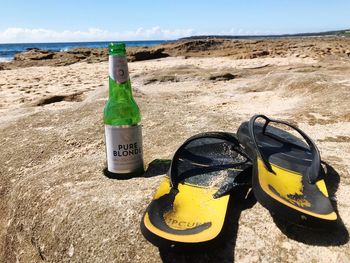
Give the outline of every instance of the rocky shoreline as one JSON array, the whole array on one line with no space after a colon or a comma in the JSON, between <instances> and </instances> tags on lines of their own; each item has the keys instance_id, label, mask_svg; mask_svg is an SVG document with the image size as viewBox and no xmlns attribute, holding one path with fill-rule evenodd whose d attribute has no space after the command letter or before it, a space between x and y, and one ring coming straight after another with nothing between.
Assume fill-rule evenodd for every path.
<instances>
[{"instance_id":1,"label":"rocky shoreline","mask_svg":"<svg viewBox=\"0 0 350 263\"><path fill-rule=\"evenodd\" d=\"M298 38L273 39L251 40L210 39L181 40L150 47L133 47L127 48L128 59L130 62L155 59L171 56L175 57L179 56L190 57L209 57L228 56L234 59L252 59L262 57L286 57L293 56L303 58L309 57L317 59L334 56L348 58L350 57L350 38L342 37L311 37L303 38ZM0 63L0 70L37 66L65 66L80 62L94 63L108 61L108 55L107 48L77 48L67 51L52 51L36 49L34 48L21 53L16 54L13 61Z\"/></svg>"}]
</instances>

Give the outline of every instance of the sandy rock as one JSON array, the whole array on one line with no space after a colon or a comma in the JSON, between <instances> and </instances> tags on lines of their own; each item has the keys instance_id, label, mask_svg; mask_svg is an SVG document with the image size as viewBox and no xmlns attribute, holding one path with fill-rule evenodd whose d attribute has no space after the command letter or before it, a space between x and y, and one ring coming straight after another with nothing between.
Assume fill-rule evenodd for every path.
<instances>
[{"instance_id":1,"label":"sandy rock","mask_svg":"<svg viewBox=\"0 0 350 263\"><path fill-rule=\"evenodd\" d=\"M105 159L104 132L102 113L108 95L108 62L90 64L86 61L65 66L47 66L20 68L0 71L0 128L1 140L0 163L0 262L145 262L149 263L168 262L180 263L269 262L297 263L310 262L348 262L350 258L349 232L350 228L350 166L350 108L343 105L349 105L350 61L337 56L319 59L289 56L272 58L268 56L242 60L229 56L212 56L217 51L211 50L211 57L206 57L201 53L191 53L187 59L176 57L129 63L134 96L141 110L145 161L151 168L145 176L126 180L113 180L104 176ZM175 150L190 136L203 131L224 131L235 132L239 125L257 113L266 114L272 118L282 119L295 123L313 139L320 150L323 161L327 163L327 186L342 219L336 231L317 231L299 228L277 220L251 196L232 205L232 229L228 233L230 237L224 246L191 253L160 250L145 240L140 230L140 221L145 210L168 167ZM207 78L219 72L230 73L238 77L233 80L216 82ZM148 85L142 84L149 79L157 79ZM176 81L166 80L168 76L176 76ZM259 46L256 50L267 50ZM253 45L262 45L263 41Z\"/></svg>"}]
</instances>

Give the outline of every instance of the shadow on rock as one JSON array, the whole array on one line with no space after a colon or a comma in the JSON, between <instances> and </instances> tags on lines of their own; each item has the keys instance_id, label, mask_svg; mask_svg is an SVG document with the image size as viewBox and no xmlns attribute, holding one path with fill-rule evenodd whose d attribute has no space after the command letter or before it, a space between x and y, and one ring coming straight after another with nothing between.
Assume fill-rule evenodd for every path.
<instances>
[{"instance_id":1,"label":"shadow on rock","mask_svg":"<svg viewBox=\"0 0 350 263\"><path fill-rule=\"evenodd\" d=\"M228 262L234 262L234 252L236 241L240 215L243 210L250 208L257 202L252 191L248 187L242 188L233 190L230 194L231 196L229 202L224 225L220 235L221 235L219 244L211 244L203 246L194 247L186 249L178 250L159 248L160 256L164 263L190 263L194 262L198 263L211 262L219 263Z\"/></svg>"},{"instance_id":2,"label":"shadow on rock","mask_svg":"<svg viewBox=\"0 0 350 263\"><path fill-rule=\"evenodd\" d=\"M141 176L147 178L157 176L166 174L170 168L171 160L167 159L154 159L149 165L147 169L143 175Z\"/></svg>"},{"instance_id":3,"label":"shadow on rock","mask_svg":"<svg viewBox=\"0 0 350 263\"><path fill-rule=\"evenodd\" d=\"M331 228L315 229L308 228L296 225L293 224L273 215L272 216L277 227L286 235L290 238L299 242L311 245L326 246L334 246L346 244L349 240L349 234L346 228L343 223L341 218L338 212L336 199L335 195L339 185L340 180L340 176L333 167L323 161L322 163L325 167L325 181L333 207L338 216L338 220L334 227Z\"/></svg>"},{"instance_id":4,"label":"shadow on rock","mask_svg":"<svg viewBox=\"0 0 350 263\"><path fill-rule=\"evenodd\" d=\"M170 166L171 160L167 159L154 159L148 166L146 171L136 171L135 173L131 174L118 174L112 173L107 170L107 167L103 169L103 174L107 177L111 179L124 180L141 177L148 178L152 177L166 174L168 171Z\"/></svg>"}]
</instances>

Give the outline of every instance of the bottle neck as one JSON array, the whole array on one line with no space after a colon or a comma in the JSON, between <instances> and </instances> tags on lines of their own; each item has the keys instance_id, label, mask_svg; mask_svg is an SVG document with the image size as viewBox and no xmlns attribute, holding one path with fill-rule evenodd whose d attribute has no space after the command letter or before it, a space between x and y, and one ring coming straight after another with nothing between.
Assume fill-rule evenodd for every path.
<instances>
[{"instance_id":1,"label":"bottle neck","mask_svg":"<svg viewBox=\"0 0 350 263\"><path fill-rule=\"evenodd\" d=\"M115 98L119 100L125 99L127 100L132 99L132 92L130 80L127 81L127 82L120 84L118 83L110 77L109 78L109 97L111 98Z\"/></svg>"},{"instance_id":2,"label":"bottle neck","mask_svg":"<svg viewBox=\"0 0 350 263\"><path fill-rule=\"evenodd\" d=\"M127 61L125 54L118 54L116 55L114 54L109 56L109 96L114 97L120 99L125 98L123 99L128 99L132 98L131 87L129 76Z\"/></svg>"}]
</instances>

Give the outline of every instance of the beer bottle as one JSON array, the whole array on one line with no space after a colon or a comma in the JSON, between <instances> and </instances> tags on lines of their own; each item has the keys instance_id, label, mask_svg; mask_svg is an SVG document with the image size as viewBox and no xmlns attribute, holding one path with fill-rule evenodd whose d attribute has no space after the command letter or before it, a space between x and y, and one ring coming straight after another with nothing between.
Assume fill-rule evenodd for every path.
<instances>
[{"instance_id":1,"label":"beer bottle","mask_svg":"<svg viewBox=\"0 0 350 263\"><path fill-rule=\"evenodd\" d=\"M104 111L105 137L108 175L116 178L131 177L139 175L144 172L141 125L140 126L141 119L140 110L133 97L129 75L125 47L125 43L111 43L109 46L109 98L105 106Z\"/></svg>"}]
</instances>

